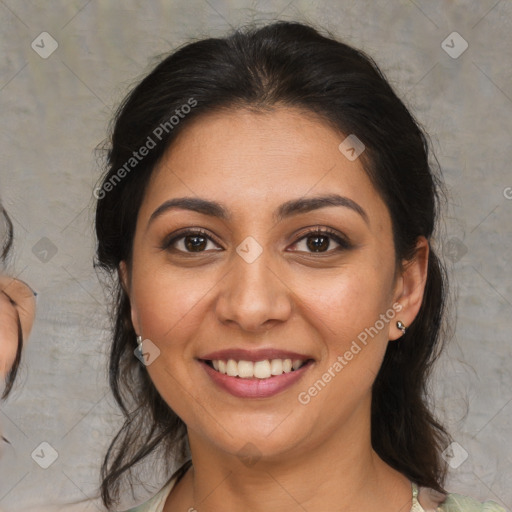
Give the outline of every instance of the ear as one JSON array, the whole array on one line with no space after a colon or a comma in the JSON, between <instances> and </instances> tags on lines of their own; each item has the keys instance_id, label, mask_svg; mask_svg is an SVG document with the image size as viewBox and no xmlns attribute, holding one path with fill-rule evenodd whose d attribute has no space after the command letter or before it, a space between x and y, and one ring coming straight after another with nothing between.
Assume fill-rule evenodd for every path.
<instances>
[{"instance_id":1,"label":"ear","mask_svg":"<svg viewBox=\"0 0 512 512\"><path fill-rule=\"evenodd\" d=\"M138 317L136 313L134 301L131 295L131 281L128 266L124 260L119 263L118 273L121 285L123 289L127 295L130 301L131 314L131 318L132 324L136 333L140 335L140 330L139 326Z\"/></svg>"},{"instance_id":2,"label":"ear","mask_svg":"<svg viewBox=\"0 0 512 512\"><path fill-rule=\"evenodd\" d=\"M410 326L416 317L420 309L424 294L428 271L429 247L428 241L424 236L418 237L414 258L410 260L404 260L402 263L402 270L396 281L394 296L394 303L398 303L403 307L397 314L395 318L396 321L400 320L406 327ZM393 340L402 336L402 331L396 327L396 322L389 334L389 339Z\"/></svg>"}]
</instances>

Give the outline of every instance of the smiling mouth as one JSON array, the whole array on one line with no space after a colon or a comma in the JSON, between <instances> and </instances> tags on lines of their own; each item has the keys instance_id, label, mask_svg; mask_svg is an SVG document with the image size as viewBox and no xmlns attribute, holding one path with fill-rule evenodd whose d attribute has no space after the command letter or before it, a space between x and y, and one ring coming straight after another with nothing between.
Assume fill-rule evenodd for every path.
<instances>
[{"instance_id":1,"label":"smiling mouth","mask_svg":"<svg viewBox=\"0 0 512 512\"><path fill-rule=\"evenodd\" d=\"M241 379L267 379L287 373L293 372L301 368L314 360L308 359L303 360L299 359L267 359L255 362L251 361L243 360L238 361L233 359L225 360L217 360L203 360L203 362L219 373L227 375L231 377L237 377Z\"/></svg>"}]
</instances>

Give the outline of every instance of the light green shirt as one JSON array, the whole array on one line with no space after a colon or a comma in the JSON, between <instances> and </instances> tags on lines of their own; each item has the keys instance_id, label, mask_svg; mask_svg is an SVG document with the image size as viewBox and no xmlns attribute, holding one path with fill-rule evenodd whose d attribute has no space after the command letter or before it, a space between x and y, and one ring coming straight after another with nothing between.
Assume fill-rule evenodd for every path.
<instances>
[{"instance_id":1,"label":"light green shirt","mask_svg":"<svg viewBox=\"0 0 512 512\"><path fill-rule=\"evenodd\" d=\"M496 502L490 500L483 503L466 496L451 493L447 495L445 501L438 506L435 510L437 512L508 512ZM131 509L126 512L162 512L165 504L166 500L180 475L177 474L158 494L144 504ZM434 509L425 510L418 501L418 494L420 490L416 484L412 482L412 507L409 512L428 512ZM191 507L186 511L180 512L194 512L195 508Z\"/></svg>"}]
</instances>

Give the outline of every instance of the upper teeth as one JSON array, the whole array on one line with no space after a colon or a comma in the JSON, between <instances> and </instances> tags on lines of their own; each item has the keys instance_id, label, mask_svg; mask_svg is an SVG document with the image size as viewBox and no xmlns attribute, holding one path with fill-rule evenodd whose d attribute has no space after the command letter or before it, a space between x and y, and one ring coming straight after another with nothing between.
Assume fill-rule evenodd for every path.
<instances>
[{"instance_id":1,"label":"upper teeth","mask_svg":"<svg viewBox=\"0 0 512 512\"><path fill-rule=\"evenodd\" d=\"M222 360L213 360L212 363L215 370L232 377L249 378L255 378L264 379L284 373L288 373L301 367L305 361L298 359L292 361L292 359L280 359L264 360L255 362L243 360L237 361L230 359L226 361Z\"/></svg>"}]
</instances>

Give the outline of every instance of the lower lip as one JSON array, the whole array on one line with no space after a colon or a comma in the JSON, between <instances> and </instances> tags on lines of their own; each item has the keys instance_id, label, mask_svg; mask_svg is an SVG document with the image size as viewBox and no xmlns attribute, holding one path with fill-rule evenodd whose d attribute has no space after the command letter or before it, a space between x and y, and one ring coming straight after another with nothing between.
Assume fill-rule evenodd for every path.
<instances>
[{"instance_id":1,"label":"lower lip","mask_svg":"<svg viewBox=\"0 0 512 512\"><path fill-rule=\"evenodd\" d=\"M199 361L211 379L222 389L237 397L244 398L267 398L273 396L290 387L299 380L314 362L310 360L300 368L296 370L276 376L265 379L232 377L218 372L212 368L204 361Z\"/></svg>"}]
</instances>

